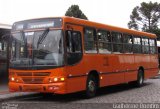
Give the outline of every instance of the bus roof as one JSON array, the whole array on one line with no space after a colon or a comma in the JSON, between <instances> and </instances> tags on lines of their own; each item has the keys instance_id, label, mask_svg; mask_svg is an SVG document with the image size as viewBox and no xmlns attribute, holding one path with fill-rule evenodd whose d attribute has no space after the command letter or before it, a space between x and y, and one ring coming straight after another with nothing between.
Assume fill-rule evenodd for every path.
<instances>
[{"instance_id":1,"label":"bus roof","mask_svg":"<svg viewBox=\"0 0 160 109\"><path fill-rule=\"evenodd\" d=\"M25 21L34 20L41 19L56 18L62 18L64 22L65 23L74 24L88 27L92 27L96 28L109 30L117 32L121 32L123 33L135 35L142 36L146 36L152 38L156 38L158 37L154 34L146 32L139 31L130 29L127 29L119 27L113 26L106 24L99 23L87 20L77 18L73 17L64 16L62 17L51 17L39 18L24 20Z\"/></svg>"},{"instance_id":2,"label":"bus roof","mask_svg":"<svg viewBox=\"0 0 160 109\"><path fill-rule=\"evenodd\" d=\"M68 17L67 16L63 17L64 21L66 22L75 24L80 25L86 26L93 27L101 29L105 29L110 30L117 32L122 32L123 33L136 35L145 36L153 38L157 38L157 36L155 34L144 32L139 31L135 30L127 29L119 27L109 25L105 24L98 23L86 20L76 18L72 17Z\"/></svg>"}]
</instances>

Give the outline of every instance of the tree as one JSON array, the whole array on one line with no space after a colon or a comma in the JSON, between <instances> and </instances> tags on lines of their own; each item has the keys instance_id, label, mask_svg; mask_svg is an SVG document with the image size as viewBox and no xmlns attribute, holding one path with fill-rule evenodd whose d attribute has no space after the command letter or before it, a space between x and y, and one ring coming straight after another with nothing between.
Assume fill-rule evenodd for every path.
<instances>
[{"instance_id":1,"label":"tree","mask_svg":"<svg viewBox=\"0 0 160 109\"><path fill-rule=\"evenodd\" d=\"M130 16L130 20L128 24L128 26L131 30L131 28L138 30L146 31L147 32L151 32L157 34L158 37L158 34L160 38L160 27L159 29L160 25L160 3L154 2L156 3L152 3L151 0L149 3L143 2L142 2L140 6L136 6L133 10L131 15Z\"/></svg>"},{"instance_id":2,"label":"tree","mask_svg":"<svg viewBox=\"0 0 160 109\"><path fill-rule=\"evenodd\" d=\"M80 10L78 5L71 5L71 7L68 7L70 8L66 11L65 16L67 16L79 18L88 20L88 19L82 11Z\"/></svg>"},{"instance_id":3,"label":"tree","mask_svg":"<svg viewBox=\"0 0 160 109\"><path fill-rule=\"evenodd\" d=\"M157 35L157 40L160 40L160 29L153 29L155 30L151 30L151 32ZM149 30L148 32L150 32Z\"/></svg>"}]
</instances>

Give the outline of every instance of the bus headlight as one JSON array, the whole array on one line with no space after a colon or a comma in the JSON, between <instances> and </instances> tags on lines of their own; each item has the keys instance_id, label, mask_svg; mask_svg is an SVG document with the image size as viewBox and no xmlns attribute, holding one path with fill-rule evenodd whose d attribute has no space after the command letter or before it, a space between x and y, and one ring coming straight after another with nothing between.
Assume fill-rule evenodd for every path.
<instances>
[{"instance_id":1,"label":"bus headlight","mask_svg":"<svg viewBox=\"0 0 160 109\"><path fill-rule=\"evenodd\" d=\"M49 83L58 82L62 82L66 80L64 79L66 78L62 77L57 78L59 77L55 77L53 78L49 78L48 81Z\"/></svg>"},{"instance_id":2,"label":"bus headlight","mask_svg":"<svg viewBox=\"0 0 160 109\"><path fill-rule=\"evenodd\" d=\"M54 78L54 82L57 82L58 80L58 78Z\"/></svg>"},{"instance_id":3,"label":"bus headlight","mask_svg":"<svg viewBox=\"0 0 160 109\"><path fill-rule=\"evenodd\" d=\"M20 78L11 77L10 80L11 82L15 82L20 83L21 82Z\"/></svg>"},{"instance_id":4,"label":"bus headlight","mask_svg":"<svg viewBox=\"0 0 160 109\"><path fill-rule=\"evenodd\" d=\"M15 78L13 77L11 77L11 81L15 81Z\"/></svg>"}]
</instances>

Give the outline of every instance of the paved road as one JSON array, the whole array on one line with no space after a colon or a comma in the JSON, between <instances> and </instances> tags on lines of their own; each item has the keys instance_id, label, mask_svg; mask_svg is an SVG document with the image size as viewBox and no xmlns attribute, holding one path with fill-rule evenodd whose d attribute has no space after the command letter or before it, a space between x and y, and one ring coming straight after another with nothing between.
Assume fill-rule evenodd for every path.
<instances>
[{"instance_id":1,"label":"paved road","mask_svg":"<svg viewBox=\"0 0 160 109\"><path fill-rule=\"evenodd\" d=\"M91 107L87 109L93 108L91 109L100 107L106 109L106 106L109 107L113 108L113 103L138 103L138 104L143 103L159 103L159 109L160 107L160 78L153 78L155 79L150 79L146 80L144 86L140 88L134 87L126 84L113 86L104 88L101 88L98 92L97 96L91 99L85 99L82 95L83 93L63 95L51 95L47 97L42 96L41 94L37 94L30 96L23 96L19 98L6 101L5 101L0 105L5 109L4 107L9 105L10 106L16 107L17 106L18 107L14 109L31 109L29 108L36 109L48 109L52 108L54 109L56 106L56 109L63 108L69 108L74 109L75 107L80 109L82 108L89 107Z\"/></svg>"}]
</instances>

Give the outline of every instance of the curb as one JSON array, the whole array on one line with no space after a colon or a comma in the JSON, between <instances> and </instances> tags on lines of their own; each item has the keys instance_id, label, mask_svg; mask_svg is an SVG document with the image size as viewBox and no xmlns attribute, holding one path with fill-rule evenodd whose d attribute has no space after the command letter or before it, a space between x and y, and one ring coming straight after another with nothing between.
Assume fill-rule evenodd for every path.
<instances>
[{"instance_id":1,"label":"curb","mask_svg":"<svg viewBox=\"0 0 160 109\"><path fill-rule=\"evenodd\" d=\"M0 102L6 102L6 100L9 100L21 98L33 96L36 96L40 93L30 92L14 92L14 93L0 94Z\"/></svg>"}]
</instances>

